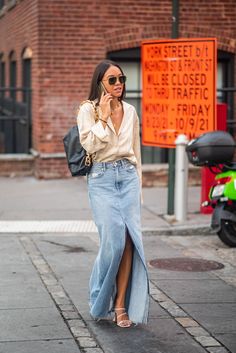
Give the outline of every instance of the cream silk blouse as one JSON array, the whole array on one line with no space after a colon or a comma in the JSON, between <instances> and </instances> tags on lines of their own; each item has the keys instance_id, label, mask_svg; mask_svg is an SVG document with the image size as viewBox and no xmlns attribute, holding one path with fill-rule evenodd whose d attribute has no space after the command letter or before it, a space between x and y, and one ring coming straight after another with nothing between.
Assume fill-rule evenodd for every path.
<instances>
[{"instance_id":1,"label":"cream silk blouse","mask_svg":"<svg viewBox=\"0 0 236 353\"><path fill-rule=\"evenodd\" d=\"M141 160L140 145L139 120L135 108L131 105L123 101L123 107L124 113L121 125L118 134L115 131L111 118L109 117L105 128L100 120L95 123L95 116L94 109L91 103L87 102L82 105L78 113L77 120L80 136L80 141L85 150L90 154L95 154L94 162L109 162L121 159L126 159L135 165L141 182L142 181ZM102 117L101 109L98 107L98 111L99 117Z\"/></svg>"}]
</instances>

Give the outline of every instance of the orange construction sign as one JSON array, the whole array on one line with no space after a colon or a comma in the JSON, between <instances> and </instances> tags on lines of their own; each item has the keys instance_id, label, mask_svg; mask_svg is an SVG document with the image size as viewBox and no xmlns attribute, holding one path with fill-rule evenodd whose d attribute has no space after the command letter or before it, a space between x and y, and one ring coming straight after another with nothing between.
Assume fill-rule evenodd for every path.
<instances>
[{"instance_id":1,"label":"orange construction sign","mask_svg":"<svg viewBox=\"0 0 236 353\"><path fill-rule=\"evenodd\" d=\"M185 134L190 140L205 132L216 130L216 39L210 38L204 38L202 39L194 38L192 39L182 39L146 41L142 43L142 81L143 85L142 92L142 144L147 145L165 147L175 147L175 143L176 137L180 134Z\"/></svg>"}]
</instances>

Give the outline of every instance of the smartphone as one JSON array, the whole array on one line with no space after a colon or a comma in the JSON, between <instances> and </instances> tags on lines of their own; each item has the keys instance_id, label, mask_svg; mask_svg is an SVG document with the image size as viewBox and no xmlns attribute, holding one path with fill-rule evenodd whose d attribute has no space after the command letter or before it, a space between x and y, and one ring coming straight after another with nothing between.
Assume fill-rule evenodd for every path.
<instances>
[{"instance_id":1,"label":"smartphone","mask_svg":"<svg viewBox=\"0 0 236 353\"><path fill-rule=\"evenodd\" d=\"M101 81L99 84L99 100L100 100L102 93L107 94L108 93L103 83Z\"/></svg>"}]
</instances>

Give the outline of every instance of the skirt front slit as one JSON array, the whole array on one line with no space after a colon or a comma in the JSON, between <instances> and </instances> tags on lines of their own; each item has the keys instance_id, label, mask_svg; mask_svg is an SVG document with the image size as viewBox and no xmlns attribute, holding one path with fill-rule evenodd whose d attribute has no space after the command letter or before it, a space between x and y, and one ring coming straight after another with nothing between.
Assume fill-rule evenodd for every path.
<instances>
[{"instance_id":1,"label":"skirt front slit","mask_svg":"<svg viewBox=\"0 0 236 353\"><path fill-rule=\"evenodd\" d=\"M95 319L108 317L114 308L114 302L116 295L116 277L118 272L121 259L124 251L127 233L133 242L133 251L132 268L130 276L128 288L126 294L126 309L131 320L136 323L146 323L148 315L149 296L148 279L143 248L141 231L140 216L140 185L139 180L135 166L126 160L119 160L119 161L104 163L94 163L94 164L88 176L88 184L89 198L94 220L98 229L100 241L99 251L95 261L90 279L90 313Z\"/></svg>"}]
</instances>

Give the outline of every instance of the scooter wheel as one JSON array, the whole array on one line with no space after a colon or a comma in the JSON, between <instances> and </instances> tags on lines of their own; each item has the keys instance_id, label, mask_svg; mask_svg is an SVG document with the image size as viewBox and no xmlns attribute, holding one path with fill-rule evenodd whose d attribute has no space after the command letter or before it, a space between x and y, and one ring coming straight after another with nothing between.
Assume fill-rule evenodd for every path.
<instances>
[{"instance_id":1,"label":"scooter wheel","mask_svg":"<svg viewBox=\"0 0 236 353\"><path fill-rule=\"evenodd\" d=\"M231 247L236 247L236 223L228 221L224 221L222 220L221 226L221 230L217 233L222 242Z\"/></svg>"}]
</instances>

